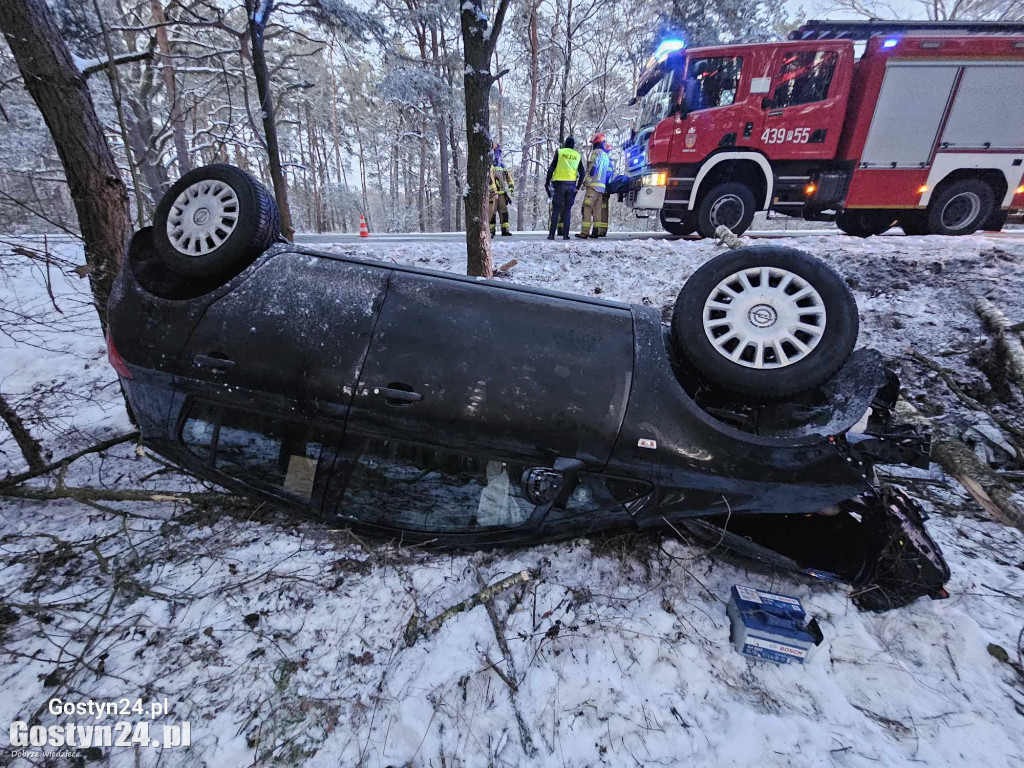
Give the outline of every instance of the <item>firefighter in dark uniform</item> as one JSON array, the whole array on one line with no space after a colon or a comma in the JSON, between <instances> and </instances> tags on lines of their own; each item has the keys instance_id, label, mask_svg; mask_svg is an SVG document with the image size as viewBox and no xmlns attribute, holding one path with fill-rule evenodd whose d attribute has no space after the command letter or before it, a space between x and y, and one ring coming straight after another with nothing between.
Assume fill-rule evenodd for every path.
<instances>
[{"instance_id":1,"label":"firefighter in dark uniform","mask_svg":"<svg viewBox=\"0 0 1024 768\"><path fill-rule=\"evenodd\" d=\"M496 229L496 218L500 218L500 224L502 236L512 236L509 223L508 205L515 191L514 180L510 171L501 159L501 146L497 143L493 143L493 161L490 173L490 195L489 222L490 234L494 236Z\"/></svg>"},{"instance_id":2,"label":"firefighter in dark uniform","mask_svg":"<svg viewBox=\"0 0 1024 768\"><path fill-rule=\"evenodd\" d=\"M570 239L569 234L572 209L576 192L583 182L584 174L580 154L575 149L575 140L571 136L566 138L562 147L557 150L549 166L544 186L552 202L552 208L548 239L553 241L557 227L566 240Z\"/></svg>"}]
</instances>

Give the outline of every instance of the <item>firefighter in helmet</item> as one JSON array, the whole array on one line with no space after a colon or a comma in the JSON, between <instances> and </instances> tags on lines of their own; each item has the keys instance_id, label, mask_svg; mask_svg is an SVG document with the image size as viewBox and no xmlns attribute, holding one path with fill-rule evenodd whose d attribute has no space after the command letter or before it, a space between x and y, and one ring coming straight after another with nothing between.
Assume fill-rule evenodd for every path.
<instances>
[{"instance_id":1,"label":"firefighter in helmet","mask_svg":"<svg viewBox=\"0 0 1024 768\"><path fill-rule=\"evenodd\" d=\"M545 182L545 189L552 201L548 240L554 240L556 227L567 241L571 222L571 211L576 192L583 182L583 168L581 162L581 155L575 149L575 139L570 135L564 141L563 146L557 150L549 166Z\"/></svg>"},{"instance_id":2,"label":"firefighter in helmet","mask_svg":"<svg viewBox=\"0 0 1024 768\"><path fill-rule=\"evenodd\" d=\"M604 148L605 140L605 133L598 132L591 139L591 151L587 161L585 178L583 182L584 192L584 197L581 214L582 218L581 231L577 236L581 238L596 237L599 229L597 225L600 219L600 211L605 190L609 160L608 155Z\"/></svg>"},{"instance_id":3,"label":"firefighter in helmet","mask_svg":"<svg viewBox=\"0 0 1024 768\"><path fill-rule=\"evenodd\" d=\"M605 187L601 199L600 211L594 226L594 232L592 236L597 237L604 237L608 234L609 220L610 198L611 195L609 189L610 182L614 175L614 166L611 156L612 144L606 140L603 144L603 149L607 158L607 165L604 180Z\"/></svg>"},{"instance_id":4,"label":"firefighter in helmet","mask_svg":"<svg viewBox=\"0 0 1024 768\"><path fill-rule=\"evenodd\" d=\"M496 142L492 145L493 155L493 161L490 173L490 195L489 222L490 234L494 236L496 229L496 218L500 218L500 224L502 236L512 236L509 223L508 205L515 191L514 180L510 171L501 159L501 145Z\"/></svg>"}]
</instances>

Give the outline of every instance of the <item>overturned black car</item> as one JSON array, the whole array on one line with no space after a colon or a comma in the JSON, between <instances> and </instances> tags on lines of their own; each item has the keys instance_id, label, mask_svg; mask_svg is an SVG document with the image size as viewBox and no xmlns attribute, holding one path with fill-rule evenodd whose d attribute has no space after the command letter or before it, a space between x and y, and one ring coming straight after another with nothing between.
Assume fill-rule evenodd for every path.
<instances>
[{"instance_id":1,"label":"overturned black car","mask_svg":"<svg viewBox=\"0 0 1024 768\"><path fill-rule=\"evenodd\" d=\"M923 596L942 597L949 571L913 500L875 483L873 462L928 464L928 437L892 422L899 383L874 350L854 350L858 325L856 304L840 277L819 260L790 248L747 248L709 260L683 286L669 327L657 310L316 251L279 241L276 207L266 188L231 166L210 166L188 173L166 194L150 227L136 233L109 303L108 348L147 445L198 475L320 520L377 535L444 546L523 544L622 528L668 527L751 557L853 584L859 606L880 611Z\"/></svg>"}]
</instances>

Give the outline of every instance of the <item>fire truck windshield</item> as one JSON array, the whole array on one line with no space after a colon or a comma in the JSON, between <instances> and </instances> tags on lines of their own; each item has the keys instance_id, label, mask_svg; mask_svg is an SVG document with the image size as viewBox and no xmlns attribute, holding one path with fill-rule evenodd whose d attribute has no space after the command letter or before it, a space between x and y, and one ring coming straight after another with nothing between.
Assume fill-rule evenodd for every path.
<instances>
[{"instance_id":1,"label":"fire truck windshield","mask_svg":"<svg viewBox=\"0 0 1024 768\"><path fill-rule=\"evenodd\" d=\"M664 72L658 80L654 82L640 99L635 128L637 134L655 125L670 114L678 88L673 88L673 83L677 78L675 70L669 69Z\"/></svg>"}]
</instances>

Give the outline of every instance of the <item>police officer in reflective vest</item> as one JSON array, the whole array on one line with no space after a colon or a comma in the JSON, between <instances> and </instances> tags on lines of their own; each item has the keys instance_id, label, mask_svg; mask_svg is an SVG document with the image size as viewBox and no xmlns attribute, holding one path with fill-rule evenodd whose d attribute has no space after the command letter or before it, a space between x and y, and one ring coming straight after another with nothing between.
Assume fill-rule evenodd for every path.
<instances>
[{"instance_id":1,"label":"police officer in reflective vest","mask_svg":"<svg viewBox=\"0 0 1024 768\"><path fill-rule=\"evenodd\" d=\"M501 146L495 142L492 146L493 152L493 162L490 174L490 194L489 223L490 233L493 237L496 228L495 219L500 217L500 223L502 236L511 236L509 221L508 205L515 190L514 180L511 173L502 160L501 153Z\"/></svg>"},{"instance_id":2,"label":"police officer in reflective vest","mask_svg":"<svg viewBox=\"0 0 1024 768\"><path fill-rule=\"evenodd\" d=\"M604 148L605 137L604 133L596 133L591 140L592 146L591 152L587 162L587 172L583 184L585 191L581 214L582 216L581 231L577 236L581 238L596 237L599 229L597 225L600 220L600 212L606 184L609 161L608 155Z\"/></svg>"},{"instance_id":3,"label":"police officer in reflective vest","mask_svg":"<svg viewBox=\"0 0 1024 768\"><path fill-rule=\"evenodd\" d=\"M566 138L562 147L557 150L549 166L545 184L545 188L552 201L552 209L548 239L553 241L560 219L562 226L561 231L564 235L564 239L568 240L571 223L571 214L576 192L583 182L583 171L580 154L575 149L575 140L571 136Z\"/></svg>"}]
</instances>

